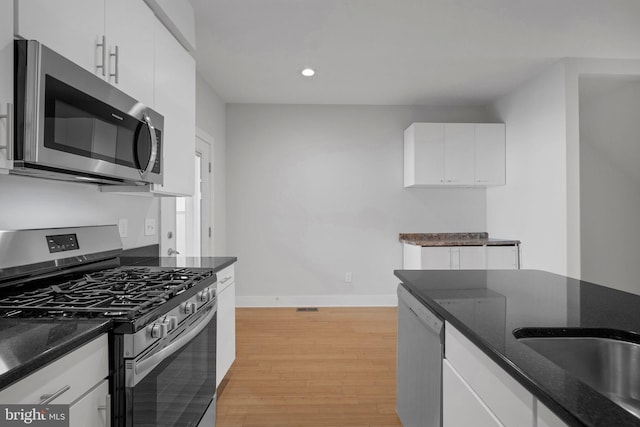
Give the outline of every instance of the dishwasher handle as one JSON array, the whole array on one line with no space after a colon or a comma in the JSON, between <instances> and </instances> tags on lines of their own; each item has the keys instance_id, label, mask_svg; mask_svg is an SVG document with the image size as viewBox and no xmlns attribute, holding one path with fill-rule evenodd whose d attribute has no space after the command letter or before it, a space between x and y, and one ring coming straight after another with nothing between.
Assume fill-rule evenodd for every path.
<instances>
[{"instance_id":1,"label":"dishwasher handle","mask_svg":"<svg viewBox=\"0 0 640 427\"><path fill-rule=\"evenodd\" d=\"M440 335L442 331L444 323L442 319L434 313L415 297L408 292L403 286L398 286L398 299L406 305L421 321L427 327L435 334Z\"/></svg>"}]
</instances>

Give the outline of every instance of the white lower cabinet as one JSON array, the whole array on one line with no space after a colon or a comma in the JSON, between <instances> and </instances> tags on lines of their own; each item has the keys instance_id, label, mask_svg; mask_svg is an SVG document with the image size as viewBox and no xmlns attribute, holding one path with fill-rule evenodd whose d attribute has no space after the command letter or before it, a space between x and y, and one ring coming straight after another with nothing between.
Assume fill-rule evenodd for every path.
<instances>
[{"instance_id":1,"label":"white lower cabinet","mask_svg":"<svg viewBox=\"0 0 640 427\"><path fill-rule=\"evenodd\" d=\"M487 247L486 256L486 269L520 269L519 251L519 247L514 245L515 246L493 246Z\"/></svg>"},{"instance_id":2,"label":"white lower cabinet","mask_svg":"<svg viewBox=\"0 0 640 427\"><path fill-rule=\"evenodd\" d=\"M537 416L536 420L537 422L536 427L567 427L567 424L554 414L544 405L539 401L537 401Z\"/></svg>"},{"instance_id":3,"label":"white lower cabinet","mask_svg":"<svg viewBox=\"0 0 640 427\"><path fill-rule=\"evenodd\" d=\"M515 245L510 246L421 246L403 243L403 269L433 269L454 270L477 269L519 269L519 247Z\"/></svg>"},{"instance_id":4,"label":"white lower cabinet","mask_svg":"<svg viewBox=\"0 0 640 427\"><path fill-rule=\"evenodd\" d=\"M70 404L70 410L71 426L104 426L109 408L99 409L100 406L104 406L108 395L108 344L107 333L78 348L36 371L19 381L0 391L0 401L4 404L39 404L51 396L58 395L48 403L55 404Z\"/></svg>"},{"instance_id":5,"label":"white lower cabinet","mask_svg":"<svg viewBox=\"0 0 640 427\"><path fill-rule=\"evenodd\" d=\"M416 256L411 257L413 261L411 266L404 265L405 268L426 269L451 269L451 248L447 247L422 247L405 244L405 260L407 254L414 252Z\"/></svg>"},{"instance_id":6,"label":"white lower cabinet","mask_svg":"<svg viewBox=\"0 0 640 427\"><path fill-rule=\"evenodd\" d=\"M528 391L448 322L445 325L445 359L443 363L443 407L444 427L454 427L471 425L478 426L494 426L517 427L525 426L542 427L566 427L566 424L545 407ZM475 415L470 423L465 414L454 413L459 412L472 411Z\"/></svg>"},{"instance_id":7,"label":"white lower cabinet","mask_svg":"<svg viewBox=\"0 0 640 427\"><path fill-rule=\"evenodd\" d=\"M235 283L235 275L234 264L217 273L218 280L217 295L217 308L218 312L217 323L216 364L216 387L218 387L235 359L236 342L235 323L235 292L236 288Z\"/></svg>"},{"instance_id":8,"label":"white lower cabinet","mask_svg":"<svg viewBox=\"0 0 640 427\"><path fill-rule=\"evenodd\" d=\"M451 269L486 269L486 253L489 248L482 246L462 246L460 247L451 248L452 260Z\"/></svg>"},{"instance_id":9,"label":"white lower cabinet","mask_svg":"<svg viewBox=\"0 0 640 427\"><path fill-rule=\"evenodd\" d=\"M69 409L70 422L69 427L85 427L89 426L96 427L110 427L110 418L107 411L110 411L109 393L108 380L104 380L96 387L78 401L71 405Z\"/></svg>"},{"instance_id":10,"label":"white lower cabinet","mask_svg":"<svg viewBox=\"0 0 640 427\"><path fill-rule=\"evenodd\" d=\"M489 409L473 390L456 371L446 359L443 362L443 427L460 427L464 426L485 427L502 427L503 425Z\"/></svg>"}]
</instances>

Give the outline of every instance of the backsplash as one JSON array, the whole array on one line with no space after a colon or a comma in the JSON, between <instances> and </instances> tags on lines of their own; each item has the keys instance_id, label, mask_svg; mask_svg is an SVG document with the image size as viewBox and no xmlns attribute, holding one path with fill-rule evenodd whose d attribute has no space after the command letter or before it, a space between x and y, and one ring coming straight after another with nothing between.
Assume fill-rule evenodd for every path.
<instances>
[{"instance_id":1,"label":"backsplash","mask_svg":"<svg viewBox=\"0 0 640 427\"><path fill-rule=\"evenodd\" d=\"M124 249L155 244L159 242L157 233L151 236L144 236L144 222L146 217L156 219L156 231L159 225L159 204L157 199L149 196L106 193L100 192L97 186L89 184L80 184L6 175L0 175L0 230L93 225L117 224L120 219L126 219L128 224L127 237L122 238Z\"/></svg>"}]
</instances>

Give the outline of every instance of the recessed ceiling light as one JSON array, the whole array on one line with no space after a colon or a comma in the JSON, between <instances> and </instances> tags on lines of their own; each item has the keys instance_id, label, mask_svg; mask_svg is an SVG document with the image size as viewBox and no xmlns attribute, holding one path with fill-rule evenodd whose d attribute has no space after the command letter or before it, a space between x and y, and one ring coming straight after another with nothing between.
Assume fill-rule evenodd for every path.
<instances>
[{"instance_id":1,"label":"recessed ceiling light","mask_svg":"<svg viewBox=\"0 0 640 427\"><path fill-rule=\"evenodd\" d=\"M311 68L306 68L302 70L301 73L304 77L310 77L315 75L315 70Z\"/></svg>"}]
</instances>

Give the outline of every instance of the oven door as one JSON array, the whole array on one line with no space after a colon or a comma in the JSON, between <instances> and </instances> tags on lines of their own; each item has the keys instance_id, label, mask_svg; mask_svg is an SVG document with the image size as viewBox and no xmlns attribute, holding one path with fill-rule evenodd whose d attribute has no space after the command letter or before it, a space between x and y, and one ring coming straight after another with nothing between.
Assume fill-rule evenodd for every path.
<instances>
[{"instance_id":1,"label":"oven door","mask_svg":"<svg viewBox=\"0 0 640 427\"><path fill-rule=\"evenodd\" d=\"M209 425L214 425L215 416L216 366L216 328L217 318L215 298L212 302L200 308L196 316L188 319L157 345L136 359L126 362L126 427L191 427Z\"/></svg>"}]
</instances>

